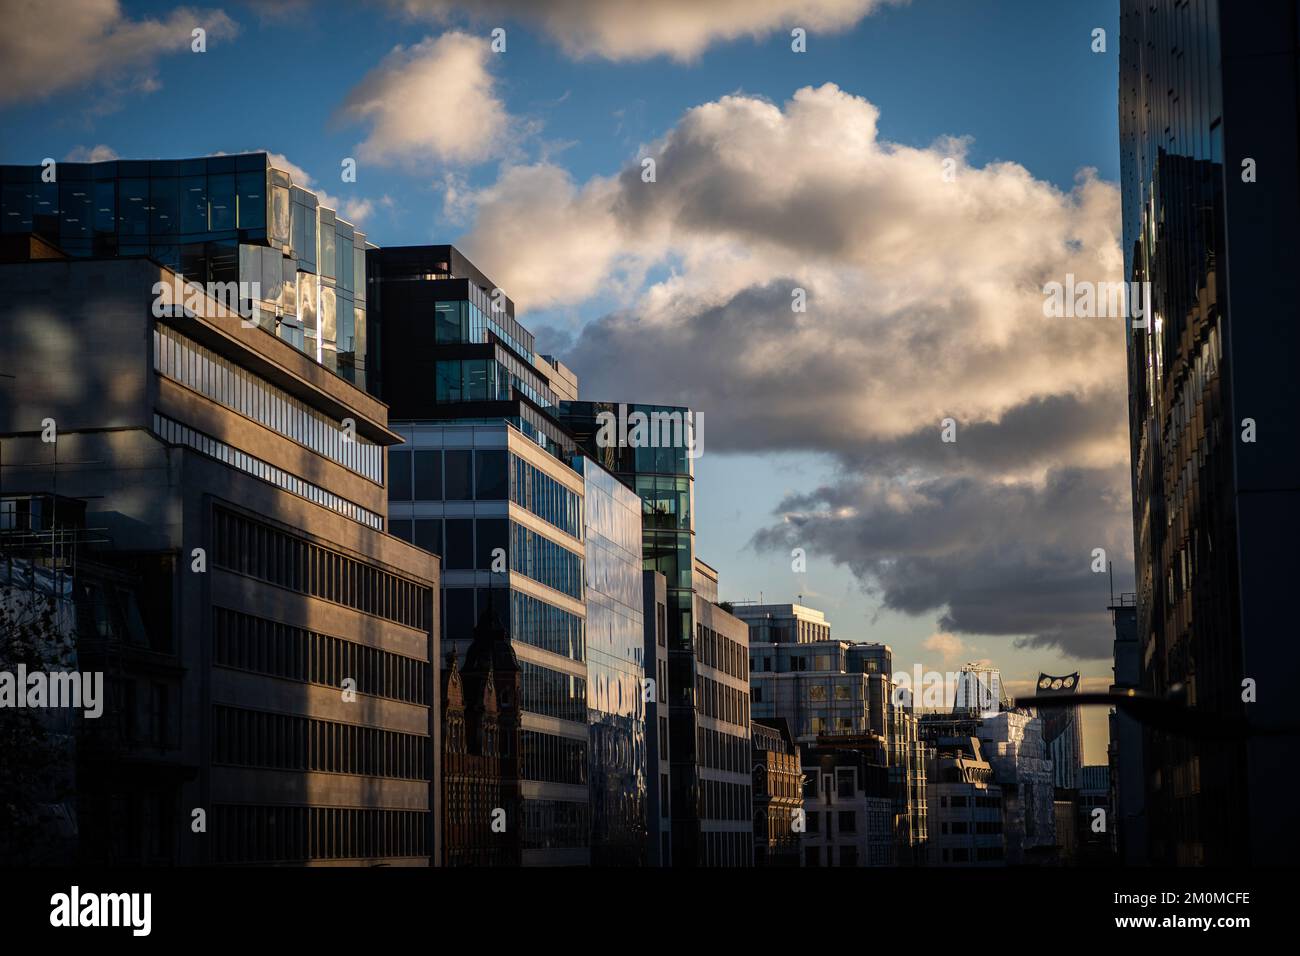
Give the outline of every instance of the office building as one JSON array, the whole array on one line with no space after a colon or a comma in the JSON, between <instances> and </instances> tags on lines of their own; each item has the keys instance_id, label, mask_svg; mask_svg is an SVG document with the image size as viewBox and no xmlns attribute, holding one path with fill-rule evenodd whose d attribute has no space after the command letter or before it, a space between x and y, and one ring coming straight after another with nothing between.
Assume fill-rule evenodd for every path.
<instances>
[{"instance_id":1,"label":"office building","mask_svg":"<svg viewBox=\"0 0 1300 956\"><path fill-rule=\"evenodd\" d=\"M590 742L591 844L593 865L644 865L646 861L648 767L645 677L641 502L636 494L590 460L579 456L572 462L584 478L583 511L584 518L587 686Z\"/></svg>"},{"instance_id":2,"label":"office building","mask_svg":"<svg viewBox=\"0 0 1300 956\"><path fill-rule=\"evenodd\" d=\"M698 813L699 838L695 862L702 866L748 866L753 864L750 687L748 677L748 627L718 604L718 572L696 556L694 560L695 692L695 775L698 780ZM675 751L680 740L674 735L671 745ZM670 734L678 734L670 725Z\"/></svg>"},{"instance_id":3,"label":"office building","mask_svg":"<svg viewBox=\"0 0 1300 956\"><path fill-rule=\"evenodd\" d=\"M187 298L184 309L155 290L175 288L176 273L148 258L56 258L0 265L0 334L15 360L0 378L0 456L6 509L18 515L16 496L48 500L81 502L74 523L87 532L86 558L109 571L78 581L94 614L78 632L79 664L108 674L108 704L83 741L92 771L77 783L83 860L111 864L428 864L439 859L438 563L435 557L385 533L386 448L398 442L383 405L288 340L250 323L205 293Z\"/></svg>"},{"instance_id":4,"label":"office building","mask_svg":"<svg viewBox=\"0 0 1300 956\"><path fill-rule=\"evenodd\" d=\"M892 673L892 652L888 645L831 640L763 642L758 638L799 633L793 626L774 630L771 621L780 619L780 612L751 612L754 606L740 605L736 609L750 623L750 674L752 705L756 718L785 718L797 743L806 750L815 746L849 746L857 737L884 748L882 762L887 767L894 803L893 820L898 862L905 864L924 863L928 833L925 753L914 712L900 700ZM830 627L818 611L816 619L804 614L806 624Z\"/></svg>"},{"instance_id":5,"label":"office building","mask_svg":"<svg viewBox=\"0 0 1300 956\"><path fill-rule=\"evenodd\" d=\"M1296 566L1288 544L1300 537L1300 438L1294 358L1300 351L1300 326L1275 317L1293 315L1300 293L1300 214L1297 8L1290 0L1244 4L1209 0L1123 0L1120 6L1119 112L1125 280L1149 284L1150 321L1126 324L1140 690L1197 712L1226 733L1195 737L1148 727L1145 774L1148 857L1156 864L1207 865L1288 863L1294 860L1295 722L1286 681L1300 670L1300 647L1278 637L1293 630Z\"/></svg>"},{"instance_id":6,"label":"office building","mask_svg":"<svg viewBox=\"0 0 1300 956\"><path fill-rule=\"evenodd\" d=\"M645 703L647 787L646 793L647 865L665 867L672 866L671 769L668 700L669 691L667 625L667 601L666 580L661 572L642 569L643 595L644 659L646 677L653 681L644 697Z\"/></svg>"},{"instance_id":7,"label":"office building","mask_svg":"<svg viewBox=\"0 0 1300 956\"><path fill-rule=\"evenodd\" d=\"M513 302L451 245L371 249L368 262L372 355L371 391L389 404L393 427L408 443L393 455L389 510L393 533L442 556L446 643L461 652L469 644L477 622L489 607L505 626L521 668L521 860L526 866L641 862L646 854L648 769L643 681L646 676L641 506L638 496L583 455L555 415L560 395L576 394L577 378L559 363L536 354L532 334L515 320Z\"/></svg>"},{"instance_id":8,"label":"office building","mask_svg":"<svg viewBox=\"0 0 1300 956\"><path fill-rule=\"evenodd\" d=\"M750 639L752 643L768 644L811 643L830 639L830 625L822 611L798 604L740 604L735 606L733 614L746 622L750 629Z\"/></svg>"}]
</instances>

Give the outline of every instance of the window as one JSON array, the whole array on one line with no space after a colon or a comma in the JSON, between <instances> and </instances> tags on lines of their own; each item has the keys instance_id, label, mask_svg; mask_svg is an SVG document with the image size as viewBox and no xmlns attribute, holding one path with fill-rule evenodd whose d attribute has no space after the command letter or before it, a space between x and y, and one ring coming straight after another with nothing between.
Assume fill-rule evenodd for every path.
<instances>
[{"instance_id":1,"label":"window","mask_svg":"<svg viewBox=\"0 0 1300 956\"><path fill-rule=\"evenodd\" d=\"M474 526L474 519L445 519L446 541L446 552L443 556L446 570L471 570L474 566L474 548L473 544Z\"/></svg>"},{"instance_id":2,"label":"window","mask_svg":"<svg viewBox=\"0 0 1300 956\"><path fill-rule=\"evenodd\" d=\"M414 524L414 531L413 536L410 540L418 547L430 552L441 555L443 551L442 536L442 519L415 519Z\"/></svg>"},{"instance_id":3,"label":"window","mask_svg":"<svg viewBox=\"0 0 1300 956\"><path fill-rule=\"evenodd\" d=\"M447 500L472 500L474 496L472 481L472 452L468 450L447 450L445 454L445 496Z\"/></svg>"},{"instance_id":4,"label":"window","mask_svg":"<svg viewBox=\"0 0 1300 956\"><path fill-rule=\"evenodd\" d=\"M475 455L476 475L476 500L505 500L508 496L508 487L506 465L508 454L504 451L477 451Z\"/></svg>"},{"instance_id":5,"label":"window","mask_svg":"<svg viewBox=\"0 0 1300 956\"><path fill-rule=\"evenodd\" d=\"M414 454L414 499L420 501L442 500L442 452L435 450L416 450Z\"/></svg>"},{"instance_id":6,"label":"window","mask_svg":"<svg viewBox=\"0 0 1300 956\"><path fill-rule=\"evenodd\" d=\"M411 466L413 454L409 451L401 451L393 450L388 452L389 458L389 483L388 488L390 501L410 501L412 496Z\"/></svg>"}]
</instances>

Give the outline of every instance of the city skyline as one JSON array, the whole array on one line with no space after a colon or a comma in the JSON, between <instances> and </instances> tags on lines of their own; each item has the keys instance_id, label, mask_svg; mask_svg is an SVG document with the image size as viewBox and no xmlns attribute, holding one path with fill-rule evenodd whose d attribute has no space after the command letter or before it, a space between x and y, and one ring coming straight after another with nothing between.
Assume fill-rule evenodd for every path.
<instances>
[{"instance_id":1,"label":"city skyline","mask_svg":"<svg viewBox=\"0 0 1300 956\"><path fill-rule=\"evenodd\" d=\"M1112 107L1114 52L1090 49L1094 27L1116 38L1117 16L1107 3L1077 5L1065 18L1027 3L995 22L960 4L842 3L807 28L809 52L798 54L776 19L730 25L722 14L638 39L619 4L586 28L536 21L501 4L476 18L450 4L394 4L370 18L341 5L209 8L205 54L159 37L172 14L162 3L102 7L98 27L116 44L81 38L110 83L40 81L36 52L14 49L2 161L168 157L265 149L380 245L455 241L509 292L544 352L559 353L598 397L644 363L614 367L598 357L609 349L695 352L714 369L707 377L684 365L638 385L643 399L701 407L714 430L698 468L700 554L728 569L726 599L804 600L825 610L846 638L891 643L901 661L943 671L971 659L1001 665L1012 691L1029 693L1037 673L1082 669L1090 688L1109 684L1108 581L1091 570L1093 547L1106 547L1121 592L1131 587L1126 505L1117 502L1124 416L1112 322L1045 337L1101 350L1113 373L1104 379L1072 362L1048 377L1026 365L1019 387L993 386L969 349L982 339L1044 335L1035 302L1020 300L1014 325L989 316L975 269L1021 284L1026 268L1006 260L973 260L936 288L932 269L889 256L871 231L836 223L823 243L799 223L825 214L823 196L917 221L917 239L934 227L964 235L978 214L983 245L1078 242L1116 258L1118 150ZM237 106L257 99L259 81L237 65L273 57L288 31L299 41L298 55L337 59L341 69L313 75L312 96L274 118ZM780 390L794 400L755 419L746 412L774 383L760 370L780 354L783 325L806 341ZM930 207L944 198L918 178L950 156L976 191L969 216ZM968 341L966 357L911 355L902 326ZM929 440L949 415L961 424L956 471L934 459ZM865 344L819 373L818 326ZM897 406L893 368L951 383ZM692 218L682 213L712 181L733 181L737 199ZM642 154L663 159L659 204L636 200ZM745 136L769 165L746 172L729 164L723 141ZM1048 545L1011 516L1060 514L1063 533ZM426 91L437 101L448 87L458 115L439 105L417 123L399 105ZM1017 117L991 108L992 89L1011 90L1041 107ZM710 351L752 333L753 370ZM845 390L856 376L878 376L880 396L859 407ZM878 514L883 538L833 514L851 509ZM997 548L976 547L983 513L1000 515ZM1104 753L1104 714L1087 714L1089 755ZM1019 220L1032 209L1065 225L1031 236ZM778 208L749 210L740 196L758 194L778 183ZM818 126L833 134L814 156L799 146ZM560 250L583 268L550 271L545 259ZM808 312L788 312L791 287L809 292ZM1002 215L987 214L1024 187L1032 194ZM883 305L858 316L845 305L863 295ZM1037 606L1046 593L1069 598L1050 616ZM356 183L340 181L343 158L357 160ZM715 328L714 344L691 339L690 327ZM804 549L807 572L791 571L792 548ZM1043 345L1039 362L1060 363L1059 346ZM493 28L505 28L505 52L492 52ZM88 104L78 113L48 109L75 100ZM956 244L935 259L971 257ZM214 68L225 76L218 90L203 78ZM1080 187L1074 177L1092 166L1098 174ZM143 65L143 50L174 50ZM870 266L885 252L889 277ZM788 518L805 522L791 541ZM890 183L912 184L894 200Z\"/></svg>"},{"instance_id":2,"label":"city skyline","mask_svg":"<svg viewBox=\"0 0 1300 956\"><path fill-rule=\"evenodd\" d=\"M55 868L892 868L907 882L917 869L1110 871L1095 890L1129 889L1125 868L1246 868L1289 862L1298 727L1289 709L1291 539L1300 533L1300 439L1295 425L1300 192L1300 0L1086 0L1065 7L1011 0L994 10L957 0L385 0L233 0L196 8L155 0L66 0L57 29L39 0L0 0L0 622L0 865ZM51 899L53 928L90 918L74 885ZM1150 904L1116 891L1107 911Z\"/></svg>"}]
</instances>

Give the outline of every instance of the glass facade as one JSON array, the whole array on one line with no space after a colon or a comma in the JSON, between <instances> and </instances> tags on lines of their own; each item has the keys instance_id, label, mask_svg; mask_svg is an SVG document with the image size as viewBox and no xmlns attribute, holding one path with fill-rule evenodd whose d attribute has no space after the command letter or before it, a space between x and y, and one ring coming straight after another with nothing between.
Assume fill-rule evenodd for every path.
<instances>
[{"instance_id":1,"label":"glass facade","mask_svg":"<svg viewBox=\"0 0 1300 956\"><path fill-rule=\"evenodd\" d=\"M636 494L588 459L578 457L574 464L584 477L587 631L588 715L591 737L591 784L592 863L598 865L638 865L644 862L646 833L647 750L642 682L645 677L642 597L641 506Z\"/></svg>"},{"instance_id":2,"label":"glass facade","mask_svg":"<svg viewBox=\"0 0 1300 956\"><path fill-rule=\"evenodd\" d=\"M583 602L583 497L555 477L564 464L543 456L553 473L510 448L512 426L497 418L483 421L394 422L391 427L408 441L404 447L389 453L390 525L393 533L443 556L442 601L444 647L466 648L481 614L491 605L515 645L521 668L522 772L534 795L523 799L524 826L531 827L558 816L568 821L559 831L522 834L525 850L579 850L588 847L587 834L559 836L575 819L590 827L588 800L576 801L573 786L587 788L591 747L588 736L587 620L582 612L565 605L566 599ZM545 522L546 534L518 523L518 508ZM559 592L549 602L524 577ZM507 575L494 561L496 547L505 550Z\"/></svg>"},{"instance_id":3,"label":"glass facade","mask_svg":"<svg viewBox=\"0 0 1300 956\"><path fill-rule=\"evenodd\" d=\"M1264 611L1268 594L1286 590L1285 582L1251 584L1242 560L1252 533L1238 496L1257 478L1251 505L1259 510L1256 542L1264 550L1286 536L1284 515L1295 515L1294 499L1266 504L1266 494L1286 485L1282 456L1257 473L1254 447L1237 439L1246 415L1271 431L1273 447L1293 450L1294 399L1283 399L1275 383L1291 376L1295 350L1271 316L1294 311L1294 296L1278 285L1279 266L1294 275L1296 192L1290 189L1290 213L1277 214L1284 196L1262 183L1244 183L1243 156L1296 172L1296 25L1294 9L1279 17L1280 6L1189 0L1180 2L1121 2L1120 97L1121 182L1126 279L1151 284L1147 328L1126 328L1138 622L1143 664L1141 690L1235 722L1246 717L1241 698L1241 676L1271 669L1245 669L1242 594L1254 590L1256 611ZM1239 744L1147 731L1149 861L1171 866L1241 862L1249 848L1245 751ZM1288 609L1258 632L1255 647L1271 644L1293 615ZM1267 60L1286 75L1248 80L1245 64L1263 65ZM1234 93L1227 76L1230 52L1242 66Z\"/></svg>"},{"instance_id":4,"label":"glass facade","mask_svg":"<svg viewBox=\"0 0 1300 956\"><path fill-rule=\"evenodd\" d=\"M693 461L685 447L631 447L627 445L602 446L597 441L601 413L620 414L620 404L566 401L559 405L559 419L588 457L637 492L642 501L642 567L663 573L667 581L667 613L669 680L668 706L670 738L672 829L672 857L678 861L697 861L707 849L701 842L697 719L694 602ZM688 408L629 404L621 406L627 415L636 412L686 415Z\"/></svg>"},{"instance_id":5,"label":"glass facade","mask_svg":"<svg viewBox=\"0 0 1300 956\"><path fill-rule=\"evenodd\" d=\"M272 167L265 152L184 160L59 163L55 168L56 182L44 182L42 166L0 166L0 233L37 235L74 257L148 256L194 282L242 282L250 292L256 282L260 297L244 302L264 327L363 389L366 383L366 236L319 204L315 194L292 184L289 173Z\"/></svg>"}]
</instances>

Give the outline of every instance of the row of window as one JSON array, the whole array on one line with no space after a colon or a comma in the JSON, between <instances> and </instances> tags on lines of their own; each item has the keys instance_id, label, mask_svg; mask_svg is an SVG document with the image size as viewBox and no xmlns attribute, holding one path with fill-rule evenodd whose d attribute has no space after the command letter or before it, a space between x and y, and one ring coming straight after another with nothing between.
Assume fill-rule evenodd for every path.
<instances>
[{"instance_id":1,"label":"row of window","mask_svg":"<svg viewBox=\"0 0 1300 956\"><path fill-rule=\"evenodd\" d=\"M705 832L701 834L700 864L709 867L747 867L753 865L753 836L751 832Z\"/></svg>"},{"instance_id":2,"label":"row of window","mask_svg":"<svg viewBox=\"0 0 1300 956\"><path fill-rule=\"evenodd\" d=\"M522 845L524 849L553 849L586 848L590 841L590 814L588 803L547 800L523 800L523 812Z\"/></svg>"},{"instance_id":3,"label":"row of window","mask_svg":"<svg viewBox=\"0 0 1300 956\"><path fill-rule=\"evenodd\" d=\"M511 455L509 491L510 500L575 538L582 540L583 516L583 498L521 457Z\"/></svg>"},{"instance_id":4,"label":"row of window","mask_svg":"<svg viewBox=\"0 0 1300 956\"><path fill-rule=\"evenodd\" d=\"M512 639L579 661L585 660L585 622L583 618L518 591L511 591L509 627Z\"/></svg>"},{"instance_id":5,"label":"row of window","mask_svg":"<svg viewBox=\"0 0 1300 956\"><path fill-rule=\"evenodd\" d=\"M696 654L701 663L741 680L748 680L749 667L748 663L749 657L748 644L743 645L702 624L697 624L697 641Z\"/></svg>"},{"instance_id":6,"label":"row of window","mask_svg":"<svg viewBox=\"0 0 1300 956\"><path fill-rule=\"evenodd\" d=\"M587 741L528 730L523 730L521 734L522 777L527 780L566 784L586 785L588 777L588 748Z\"/></svg>"},{"instance_id":7,"label":"row of window","mask_svg":"<svg viewBox=\"0 0 1300 956\"><path fill-rule=\"evenodd\" d=\"M533 336L509 314L502 302L500 309L493 309L491 303L484 301L485 312L476 302L460 301L440 301L435 303L435 339L437 344L485 344L489 341L488 330L495 334L515 351L532 360ZM471 295L481 292L472 282L470 286Z\"/></svg>"},{"instance_id":8,"label":"row of window","mask_svg":"<svg viewBox=\"0 0 1300 956\"><path fill-rule=\"evenodd\" d=\"M858 832L857 817L857 811L825 811L825 833L828 837L834 835L833 823L837 824L838 832L844 834L854 834ZM811 834L819 834L823 832L821 824L822 812L814 811L806 813L806 822L807 832Z\"/></svg>"},{"instance_id":9,"label":"row of window","mask_svg":"<svg viewBox=\"0 0 1300 956\"><path fill-rule=\"evenodd\" d=\"M522 710L545 716L585 723L587 719L587 705L586 682L583 678L559 672L526 661L520 663L522 674Z\"/></svg>"},{"instance_id":10,"label":"row of window","mask_svg":"<svg viewBox=\"0 0 1300 956\"><path fill-rule=\"evenodd\" d=\"M154 430L161 438L172 444L184 445L319 505L377 530L383 530L384 517L318 486L207 435L160 415L154 414Z\"/></svg>"},{"instance_id":11,"label":"row of window","mask_svg":"<svg viewBox=\"0 0 1300 956\"><path fill-rule=\"evenodd\" d=\"M405 857L429 857L431 816L424 811L292 806L218 805L214 809L209 831L216 863L262 863Z\"/></svg>"},{"instance_id":12,"label":"row of window","mask_svg":"<svg viewBox=\"0 0 1300 956\"><path fill-rule=\"evenodd\" d=\"M511 522L510 569L578 600L583 599L583 557L531 530Z\"/></svg>"},{"instance_id":13,"label":"row of window","mask_svg":"<svg viewBox=\"0 0 1300 956\"><path fill-rule=\"evenodd\" d=\"M1001 820L975 822L973 825L966 821L943 822L941 826L941 834L946 835L965 835L969 834L986 835L994 835L1003 833Z\"/></svg>"},{"instance_id":14,"label":"row of window","mask_svg":"<svg viewBox=\"0 0 1300 956\"><path fill-rule=\"evenodd\" d=\"M696 679L696 698L698 711L703 715L745 727L749 727L750 713L750 706L748 693L697 674Z\"/></svg>"},{"instance_id":15,"label":"row of window","mask_svg":"<svg viewBox=\"0 0 1300 956\"><path fill-rule=\"evenodd\" d=\"M751 815L751 787L750 783L740 784L704 779L699 782L700 805L699 811L702 818L710 820L729 820L736 821L749 820Z\"/></svg>"},{"instance_id":16,"label":"row of window","mask_svg":"<svg viewBox=\"0 0 1300 956\"><path fill-rule=\"evenodd\" d=\"M294 591L334 602L417 630L427 630L431 589L222 508L215 508L213 563L227 570L257 578Z\"/></svg>"},{"instance_id":17,"label":"row of window","mask_svg":"<svg viewBox=\"0 0 1300 956\"><path fill-rule=\"evenodd\" d=\"M954 848L942 848L941 862L948 863L991 862L998 862L1004 860L1004 848L1000 846L980 847L975 849L975 853L972 859L971 849L962 847Z\"/></svg>"},{"instance_id":18,"label":"row of window","mask_svg":"<svg viewBox=\"0 0 1300 956\"><path fill-rule=\"evenodd\" d=\"M743 737L727 734L701 727L697 731L697 761L702 767L747 774L750 770L750 741Z\"/></svg>"},{"instance_id":19,"label":"row of window","mask_svg":"<svg viewBox=\"0 0 1300 956\"><path fill-rule=\"evenodd\" d=\"M418 501L505 500L507 493L507 453L502 450L438 449L390 450L388 492L390 501Z\"/></svg>"},{"instance_id":20,"label":"row of window","mask_svg":"<svg viewBox=\"0 0 1300 956\"><path fill-rule=\"evenodd\" d=\"M260 377L167 327L154 326L154 368L161 374L229 408L379 484L383 482L383 448L359 437L349 437L339 422L308 406L305 402L273 386Z\"/></svg>"},{"instance_id":21,"label":"row of window","mask_svg":"<svg viewBox=\"0 0 1300 956\"><path fill-rule=\"evenodd\" d=\"M343 639L224 608L214 607L214 663L218 665L303 682L338 688L344 679L354 679L357 693L422 705L428 703L429 666L427 662L395 654Z\"/></svg>"},{"instance_id":22,"label":"row of window","mask_svg":"<svg viewBox=\"0 0 1300 956\"><path fill-rule=\"evenodd\" d=\"M346 774L416 780L428 780L426 757L430 745L427 737L370 727L292 715L219 706L214 706L213 759L216 763L247 767Z\"/></svg>"}]
</instances>

